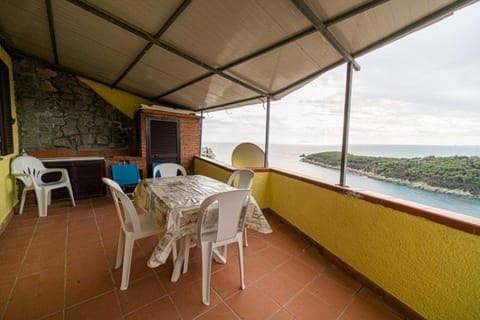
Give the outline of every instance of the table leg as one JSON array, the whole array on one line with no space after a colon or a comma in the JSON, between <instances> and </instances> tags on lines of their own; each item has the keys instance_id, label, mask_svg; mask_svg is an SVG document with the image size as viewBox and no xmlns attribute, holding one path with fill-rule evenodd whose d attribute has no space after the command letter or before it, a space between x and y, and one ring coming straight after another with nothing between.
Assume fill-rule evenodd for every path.
<instances>
[{"instance_id":1,"label":"table leg","mask_svg":"<svg viewBox=\"0 0 480 320\"><path fill-rule=\"evenodd\" d=\"M179 242L180 242L180 250L177 255L171 277L171 282L175 282L179 279L181 272L183 264L184 258L184 254L186 249L187 241L187 237L183 237Z\"/></svg>"}]
</instances>

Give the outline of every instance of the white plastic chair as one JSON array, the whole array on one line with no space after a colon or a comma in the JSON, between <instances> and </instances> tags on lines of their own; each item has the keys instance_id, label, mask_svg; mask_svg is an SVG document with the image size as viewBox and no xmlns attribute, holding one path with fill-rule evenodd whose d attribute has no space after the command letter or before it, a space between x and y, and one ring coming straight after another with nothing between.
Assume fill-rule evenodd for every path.
<instances>
[{"instance_id":1,"label":"white plastic chair","mask_svg":"<svg viewBox=\"0 0 480 320\"><path fill-rule=\"evenodd\" d=\"M210 196L204 200L199 210L197 233L198 235L198 243L202 251L202 303L209 306L212 255L215 248L222 247L235 242L237 243L239 260L241 289L245 289L243 254L243 237L242 232L244 225L248 200L251 190L241 190L228 191ZM185 241L185 260L187 266L191 238Z\"/></svg>"},{"instance_id":2,"label":"white plastic chair","mask_svg":"<svg viewBox=\"0 0 480 320\"><path fill-rule=\"evenodd\" d=\"M230 177L227 183L228 185L233 186L237 177L238 177L238 181L236 185L237 188L242 189L251 189L251 187L253 183L253 179L255 174L253 170L247 169L238 169L233 172Z\"/></svg>"},{"instance_id":3,"label":"white plastic chair","mask_svg":"<svg viewBox=\"0 0 480 320\"><path fill-rule=\"evenodd\" d=\"M233 187L238 176L238 181L236 185L237 188L242 189L247 189L251 190L251 187L253 183L253 180L255 173L253 170L247 169L238 169L233 172L230 177L227 183L229 185ZM244 243L245 247L248 247L248 243L247 232L246 228L244 228Z\"/></svg>"},{"instance_id":4,"label":"white plastic chair","mask_svg":"<svg viewBox=\"0 0 480 320\"><path fill-rule=\"evenodd\" d=\"M156 178L158 172L159 174L160 172L160 177L170 177L177 176L179 170L183 176L187 176L186 170L184 167L178 164L174 163L163 163L154 167L153 172L153 177Z\"/></svg>"},{"instance_id":5,"label":"white plastic chair","mask_svg":"<svg viewBox=\"0 0 480 320\"><path fill-rule=\"evenodd\" d=\"M148 215L144 214L138 215L137 210L128 196L124 193L119 184L112 180L104 177L102 181L108 186L115 205L116 209L121 225L121 229L119 235L117 250L115 269L118 269L122 264L122 250L123 252L123 264L121 285L119 290L126 290L128 287L132 255L135 240L144 238L161 233L163 229ZM174 262L176 258L177 252L175 242L172 248Z\"/></svg>"},{"instance_id":6,"label":"white plastic chair","mask_svg":"<svg viewBox=\"0 0 480 320\"><path fill-rule=\"evenodd\" d=\"M11 166L12 175L23 182L24 186L21 198L19 213L23 213L24 206L27 192L31 190L35 191L38 207L40 217L46 217L48 207L51 203L51 190L67 187L73 206L76 206L67 169L61 168L46 168L40 160L34 157L24 155L26 156L19 156L12 161ZM52 173L57 172L61 174L60 179L52 182L45 182L42 180L42 176L48 173Z\"/></svg>"}]
</instances>

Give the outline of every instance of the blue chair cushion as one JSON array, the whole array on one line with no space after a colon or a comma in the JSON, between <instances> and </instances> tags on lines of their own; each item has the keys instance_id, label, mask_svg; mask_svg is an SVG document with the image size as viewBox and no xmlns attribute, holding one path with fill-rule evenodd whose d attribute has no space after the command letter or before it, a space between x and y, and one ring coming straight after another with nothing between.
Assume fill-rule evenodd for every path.
<instances>
[{"instance_id":1,"label":"blue chair cushion","mask_svg":"<svg viewBox=\"0 0 480 320\"><path fill-rule=\"evenodd\" d=\"M121 186L130 186L138 184L140 180L140 176L139 172L138 165L134 164L124 164L120 165L112 165L111 168L112 175L112 179L116 182Z\"/></svg>"}]
</instances>

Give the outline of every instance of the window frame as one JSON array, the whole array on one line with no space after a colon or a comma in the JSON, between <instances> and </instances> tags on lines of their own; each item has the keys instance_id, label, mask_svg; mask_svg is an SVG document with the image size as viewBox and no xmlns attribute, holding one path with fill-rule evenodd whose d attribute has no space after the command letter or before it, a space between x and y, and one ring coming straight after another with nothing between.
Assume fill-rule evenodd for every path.
<instances>
[{"instance_id":1,"label":"window frame","mask_svg":"<svg viewBox=\"0 0 480 320\"><path fill-rule=\"evenodd\" d=\"M13 128L14 120L12 117L12 101L11 92L10 71L7 65L0 59L0 155L8 155L14 153Z\"/></svg>"}]
</instances>

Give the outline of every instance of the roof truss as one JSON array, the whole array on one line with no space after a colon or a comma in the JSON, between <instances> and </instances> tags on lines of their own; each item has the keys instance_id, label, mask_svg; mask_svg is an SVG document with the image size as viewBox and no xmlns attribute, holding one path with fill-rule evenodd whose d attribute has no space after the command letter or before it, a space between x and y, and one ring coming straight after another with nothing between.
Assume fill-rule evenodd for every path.
<instances>
[{"instance_id":1,"label":"roof truss","mask_svg":"<svg viewBox=\"0 0 480 320\"><path fill-rule=\"evenodd\" d=\"M164 3L141 1L138 7L130 7L125 3L100 0L96 2L84 0L33 0L25 3L7 2L0 3L0 29L7 34L7 45L17 52L36 57L59 69L126 91L167 106L195 111L220 109L262 102L267 98L278 99L324 73L346 62L351 63L356 70L360 69L356 58L432 23L477 0L444 0L440 1L418 0L352 0L341 2L333 2L326 0L283 0L269 1L249 0L244 3L231 0L170 0ZM96 23L107 30L101 35L92 34L92 26ZM76 40L83 41L82 55L74 56ZM204 50L205 35L213 33L211 47ZM105 51L104 59L86 60ZM153 10L147 11L151 7L160 11L161 18L156 18ZM225 26L225 30L219 30L217 39L213 27ZM223 16L240 20L232 23L232 29L228 30L230 21ZM128 39L133 44L124 46L120 39ZM230 56L222 56L223 50L237 53ZM71 17L77 13L83 18L72 21ZM199 30L187 30L193 22ZM17 15L10 19L8 10ZM193 31L191 38L181 38ZM148 20L149 24L143 24L143 16ZM230 41L230 35L239 37ZM90 14L79 13L81 9Z\"/></svg>"}]
</instances>

